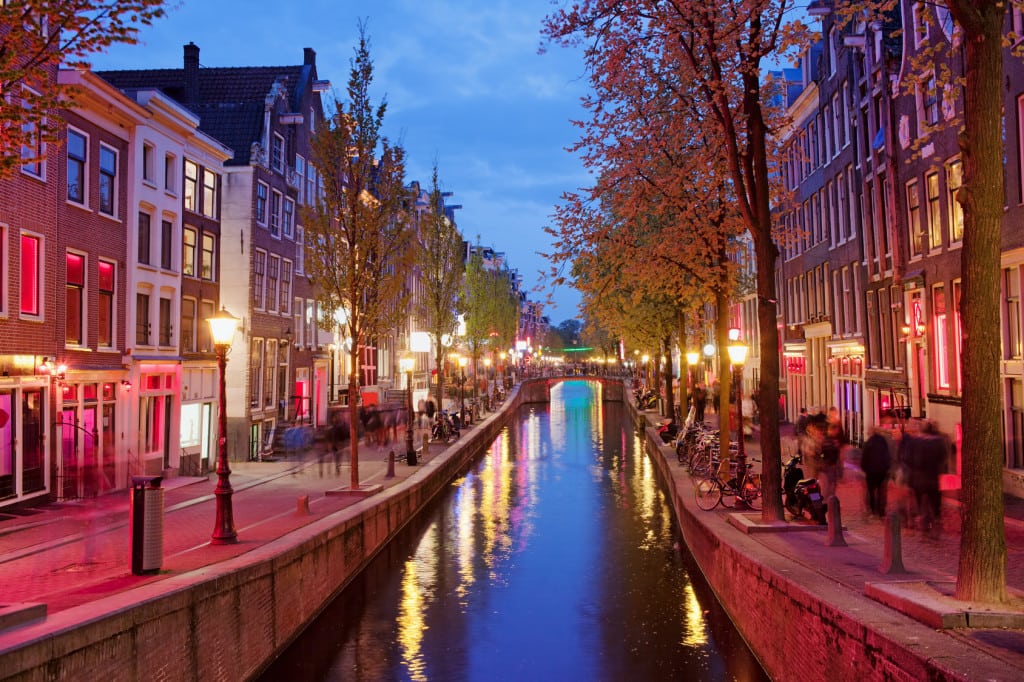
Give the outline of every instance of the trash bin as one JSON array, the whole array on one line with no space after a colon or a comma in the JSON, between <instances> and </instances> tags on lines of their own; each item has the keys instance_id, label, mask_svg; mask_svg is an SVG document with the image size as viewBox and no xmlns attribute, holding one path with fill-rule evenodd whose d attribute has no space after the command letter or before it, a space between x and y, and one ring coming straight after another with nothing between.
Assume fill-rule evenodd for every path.
<instances>
[{"instance_id":1,"label":"trash bin","mask_svg":"<svg viewBox=\"0 0 1024 682\"><path fill-rule=\"evenodd\" d=\"M164 491L161 487L162 476L132 476L132 483L130 513L130 549L132 574L139 575L155 573L159 571L162 565L163 543Z\"/></svg>"}]
</instances>

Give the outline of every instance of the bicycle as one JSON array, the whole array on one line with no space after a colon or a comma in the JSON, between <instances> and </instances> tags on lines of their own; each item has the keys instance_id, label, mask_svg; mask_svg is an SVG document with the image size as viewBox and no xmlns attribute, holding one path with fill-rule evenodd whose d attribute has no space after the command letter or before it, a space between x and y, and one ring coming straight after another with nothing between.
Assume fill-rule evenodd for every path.
<instances>
[{"instance_id":1,"label":"bicycle","mask_svg":"<svg viewBox=\"0 0 1024 682\"><path fill-rule=\"evenodd\" d=\"M695 496L698 507L706 511L712 510L720 504L727 508L734 508L738 501L753 510L760 511L762 496L760 474L751 471L753 464L747 463L742 471L733 476L733 466L736 462L730 459L725 459L720 462L713 474L698 481L695 487Z\"/></svg>"}]
</instances>

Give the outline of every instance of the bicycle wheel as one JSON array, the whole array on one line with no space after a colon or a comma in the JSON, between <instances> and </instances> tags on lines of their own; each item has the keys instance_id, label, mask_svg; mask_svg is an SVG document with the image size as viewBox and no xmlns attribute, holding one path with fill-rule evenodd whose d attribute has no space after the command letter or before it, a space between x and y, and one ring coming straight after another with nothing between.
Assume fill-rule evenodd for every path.
<instances>
[{"instance_id":1,"label":"bicycle wheel","mask_svg":"<svg viewBox=\"0 0 1024 682\"><path fill-rule=\"evenodd\" d=\"M721 484L721 502L722 506L729 509L733 509L736 505L737 501L737 490L734 486L727 482Z\"/></svg>"},{"instance_id":2,"label":"bicycle wheel","mask_svg":"<svg viewBox=\"0 0 1024 682\"><path fill-rule=\"evenodd\" d=\"M717 480L706 478L699 481L695 488L695 496L698 507L706 511L713 509L721 502L722 496L722 490Z\"/></svg>"}]
</instances>

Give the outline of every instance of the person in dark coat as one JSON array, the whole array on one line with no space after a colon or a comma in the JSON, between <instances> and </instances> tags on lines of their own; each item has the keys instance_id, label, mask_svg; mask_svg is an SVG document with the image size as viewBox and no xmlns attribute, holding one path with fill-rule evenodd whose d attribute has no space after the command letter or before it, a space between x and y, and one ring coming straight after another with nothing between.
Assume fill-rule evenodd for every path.
<instances>
[{"instance_id":1,"label":"person in dark coat","mask_svg":"<svg viewBox=\"0 0 1024 682\"><path fill-rule=\"evenodd\" d=\"M871 515L880 518L884 518L886 510L888 481L892 462L892 443L887 429L880 427L875 429L873 433L863 445L861 459L861 467L865 475L867 494L867 505Z\"/></svg>"},{"instance_id":2,"label":"person in dark coat","mask_svg":"<svg viewBox=\"0 0 1024 682\"><path fill-rule=\"evenodd\" d=\"M918 438L911 478L911 484L916 500L921 530L928 534L937 534L941 511L941 496L939 480L945 469L950 450L949 440L938 431L934 423L930 421L926 421Z\"/></svg>"}]
</instances>

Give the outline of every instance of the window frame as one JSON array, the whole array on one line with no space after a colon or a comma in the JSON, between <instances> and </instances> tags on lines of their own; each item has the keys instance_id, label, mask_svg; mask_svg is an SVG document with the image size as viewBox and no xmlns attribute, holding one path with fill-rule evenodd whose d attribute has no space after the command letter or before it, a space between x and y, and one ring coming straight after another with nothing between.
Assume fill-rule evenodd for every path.
<instances>
[{"instance_id":1,"label":"window frame","mask_svg":"<svg viewBox=\"0 0 1024 682\"><path fill-rule=\"evenodd\" d=\"M66 253L65 272L65 336L64 345L68 347L84 347L86 342L87 327L86 323L87 313L87 278L88 256L83 252L68 249ZM78 259L77 273L77 279L74 278L70 264L71 259Z\"/></svg>"},{"instance_id":2,"label":"window frame","mask_svg":"<svg viewBox=\"0 0 1024 682\"><path fill-rule=\"evenodd\" d=\"M184 209L195 213L199 213L199 180L200 178L199 165L187 158L184 163L183 175L184 179L183 192L183 201ZM194 175L190 175L190 171L194 171Z\"/></svg>"},{"instance_id":3,"label":"window frame","mask_svg":"<svg viewBox=\"0 0 1024 682\"><path fill-rule=\"evenodd\" d=\"M116 218L118 193L118 171L119 157L118 150L101 142L99 151L98 166L98 188L99 192L98 203L98 213ZM113 156L113 170L104 168L104 156L105 152ZM105 186L109 186L109 201L105 201L104 192Z\"/></svg>"},{"instance_id":4,"label":"window frame","mask_svg":"<svg viewBox=\"0 0 1024 682\"><path fill-rule=\"evenodd\" d=\"M116 342L115 329L117 278L117 267L115 262L102 258L98 260L97 271L97 347L102 348L113 348ZM103 274L104 265L110 268L110 288L105 288L105 278ZM103 321L106 313L107 320Z\"/></svg>"},{"instance_id":5,"label":"window frame","mask_svg":"<svg viewBox=\"0 0 1024 682\"><path fill-rule=\"evenodd\" d=\"M66 139L66 190L65 197L67 202L83 207L87 206L88 190L89 134L72 127L68 125ZM73 165L82 178L80 183L72 184L71 179L73 175L72 169ZM73 148L72 141L73 137L81 139L82 145L81 154ZM80 196L74 196L71 191L80 184Z\"/></svg>"},{"instance_id":6,"label":"window frame","mask_svg":"<svg viewBox=\"0 0 1024 682\"><path fill-rule=\"evenodd\" d=\"M183 229L182 252L182 275L189 277L196 277L197 267L196 268L198 250L199 234L198 229L192 226L186 225ZM188 239L191 235L191 243Z\"/></svg>"},{"instance_id":7,"label":"window frame","mask_svg":"<svg viewBox=\"0 0 1024 682\"><path fill-rule=\"evenodd\" d=\"M217 240L215 235L204 231L200 236L200 279L207 281L217 281ZM206 275L207 265L209 270L209 276Z\"/></svg>"},{"instance_id":8,"label":"window frame","mask_svg":"<svg viewBox=\"0 0 1024 682\"><path fill-rule=\"evenodd\" d=\"M200 210L201 214L207 217L217 219L217 212L219 188L219 177L214 171L209 168L204 167L202 170L202 183L201 187L202 193L202 198Z\"/></svg>"},{"instance_id":9,"label":"window frame","mask_svg":"<svg viewBox=\"0 0 1024 682\"><path fill-rule=\"evenodd\" d=\"M151 330L150 319L151 312L149 308L151 296L149 292L145 291L137 291L136 296L135 314L136 318L135 343L136 346L150 346L150 334Z\"/></svg>"},{"instance_id":10,"label":"window frame","mask_svg":"<svg viewBox=\"0 0 1024 682\"><path fill-rule=\"evenodd\" d=\"M253 307L257 310L264 310L265 284L266 271L267 251L260 249L256 249L253 254L253 283L252 287L253 301Z\"/></svg>"},{"instance_id":11,"label":"window frame","mask_svg":"<svg viewBox=\"0 0 1024 682\"><path fill-rule=\"evenodd\" d=\"M174 249L174 222L165 217L161 219L161 240L160 267L165 270L170 271L174 270L174 263L173 259Z\"/></svg>"},{"instance_id":12,"label":"window frame","mask_svg":"<svg viewBox=\"0 0 1024 682\"><path fill-rule=\"evenodd\" d=\"M138 211L137 248L137 259L139 264L144 265L152 265L151 243L152 239L152 215L146 211L142 210ZM145 223L145 229L143 229L143 223Z\"/></svg>"},{"instance_id":13,"label":"window frame","mask_svg":"<svg viewBox=\"0 0 1024 682\"><path fill-rule=\"evenodd\" d=\"M18 258L19 262L19 317L22 319L39 320L43 319L43 306L45 281L42 270L42 261L45 250L45 236L22 229L20 234ZM26 268L26 255L25 251L27 240L35 244L31 267ZM31 309L26 309L26 294L25 289L27 284L31 286L33 299Z\"/></svg>"},{"instance_id":14,"label":"window frame","mask_svg":"<svg viewBox=\"0 0 1024 682\"><path fill-rule=\"evenodd\" d=\"M269 185L261 181L257 181L255 201L255 214L257 225L267 226L267 209L269 198Z\"/></svg>"}]
</instances>

